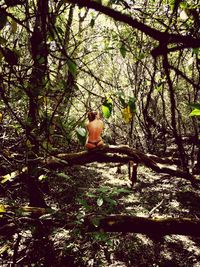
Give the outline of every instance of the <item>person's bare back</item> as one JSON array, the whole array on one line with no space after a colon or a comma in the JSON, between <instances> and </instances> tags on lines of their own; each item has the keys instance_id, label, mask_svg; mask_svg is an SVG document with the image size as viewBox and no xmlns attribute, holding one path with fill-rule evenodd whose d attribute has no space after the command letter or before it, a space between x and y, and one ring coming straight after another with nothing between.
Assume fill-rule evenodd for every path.
<instances>
[{"instance_id":1,"label":"person's bare back","mask_svg":"<svg viewBox=\"0 0 200 267\"><path fill-rule=\"evenodd\" d=\"M104 144L103 139L102 141L101 135L103 131L104 126L103 122L100 118L98 113L96 112L89 112L88 115L89 122L86 126L88 133L88 137L86 143L86 148L88 149L92 149L96 147L102 147Z\"/></svg>"}]
</instances>

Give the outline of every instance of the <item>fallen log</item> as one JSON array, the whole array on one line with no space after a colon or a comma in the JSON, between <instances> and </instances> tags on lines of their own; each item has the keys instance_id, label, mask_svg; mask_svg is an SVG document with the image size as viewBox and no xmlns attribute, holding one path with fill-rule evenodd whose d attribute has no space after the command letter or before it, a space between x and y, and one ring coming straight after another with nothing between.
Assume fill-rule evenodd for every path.
<instances>
[{"instance_id":1,"label":"fallen log","mask_svg":"<svg viewBox=\"0 0 200 267\"><path fill-rule=\"evenodd\" d=\"M195 176L187 172L180 170L173 160L158 157L154 155L148 154L143 153L138 150L124 145L125 146L106 146L102 148L89 151L85 151L70 153L61 153L54 156L50 156L44 159L38 158L37 160L40 164L48 166L56 166L83 165L94 162L107 163L112 162L117 163L121 163L126 164L132 161L138 164L143 165L149 168L158 173L165 173L174 176L178 177L183 178L191 182L194 187L200 181L195 178ZM17 176L27 171L27 167L23 167L21 170L5 175L0 178L2 179L1 183L6 182L13 179Z\"/></svg>"},{"instance_id":2,"label":"fallen log","mask_svg":"<svg viewBox=\"0 0 200 267\"><path fill-rule=\"evenodd\" d=\"M65 228L67 230L78 228L80 228L86 232L96 232L100 231L109 232L132 233L139 233L147 235L152 238L158 238L167 235L171 235L173 234L191 236L200 237L200 219L163 217L156 218L142 217L126 215L120 215L118 214L105 216L101 215L86 215L81 224L74 221L74 217L69 216L62 211L49 209L45 209L32 207L12 207L7 205L6 213L1 213L0 222L0 236L10 236L24 227L40 226L44 226L42 230L46 231L45 226L51 227ZM12 213L7 214L8 210L15 211ZM21 211L25 211L22 214Z\"/></svg>"},{"instance_id":3,"label":"fallen log","mask_svg":"<svg viewBox=\"0 0 200 267\"><path fill-rule=\"evenodd\" d=\"M161 236L174 234L183 235L200 236L200 220L195 219L183 218L152 218L140 217L124 215L111 215L109 216L90 216L86 218L84 224L86 231L90 232L97 231L113 232L130 233L139 233L148 235L152 237L157 237Z\"/></svg>"},{"instance_id":4,"label":"fallen log","mask_svg":"<svg viewBox=\"0 0 200 267\"><path fill-rule=\"evenodd\" d=\"M95 149L91 151L84 151L73 153L66 153L58 154L55 156L51 156L46 159L42 162L48 165L72 165L77 164L75 165L85 164L93 162L99 162L104 163L109 162L122 163L126 164L130 161L134 161L135 163L143 165L149 168L158 173L165 173L188 180L193 184L191 185L196 185L199 181L191 174L180 170L178 166L174 164L173 160L157 157L158 156L143 153L136 149L131 148L127 146L106 146L100 149Z\"/></svg>"}]
</instances>

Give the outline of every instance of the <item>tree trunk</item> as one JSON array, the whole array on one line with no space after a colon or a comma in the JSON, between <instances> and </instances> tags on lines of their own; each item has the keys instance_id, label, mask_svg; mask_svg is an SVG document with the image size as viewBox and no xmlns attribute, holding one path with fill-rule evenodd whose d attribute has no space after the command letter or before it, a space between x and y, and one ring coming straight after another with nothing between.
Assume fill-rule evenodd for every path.
<instances>
[{"instance_id":1,"label":"tree trunk","mask_svg":"<svg viewBox=\"0 0 200 267\"><path fill-rule=\"evenodd\" d=\"M33 62L32 75L31 73L29 88L28 92L29 102L29 109L27 121L27 139L29 140L27 158L27 168L28 166L27 182L30 204L32 206L38 206L45 207L46 205L43 195L39 188L38 183L38 167L36 159L39 155L40 150L39 147L39 114L38 116L39 108L38 98L42 93L43 89L44 91L47 65L47 46L46 42L47 36L47 26L48 4L48 0L38 0L37 7L35 23L33 33L30 39L31 50Z\"/></svg>"},{"instance_id":2,"label":"tree trunk","mask_svg":"<svg viewBox=\"0 0 200 267\"><path fill-rule=\"evenodd\" d=\"M187 172L189 172L188 168L188 164L186 154L183 145L181 137L179 133L178 133L176 121L176 104L173 86L170 78L169 67L169 65L167 55L165 55L163 59L163 66L166 74L167 80L169 87L169 91L171 106L171 122L174 136L176 144L177 145L181 161L182 169Z\"/></svg>"}]
</instances>

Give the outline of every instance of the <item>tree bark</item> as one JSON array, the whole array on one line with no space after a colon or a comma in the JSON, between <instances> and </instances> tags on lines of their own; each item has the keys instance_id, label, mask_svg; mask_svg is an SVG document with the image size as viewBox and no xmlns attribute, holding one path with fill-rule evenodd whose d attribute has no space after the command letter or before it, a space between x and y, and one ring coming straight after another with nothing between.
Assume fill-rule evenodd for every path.
<instances>
[{"instance_id":1,"label":"tree bark","mask_svg":"<svg viewBox=\"0 0 200 267\"><path fill-rule=\"evenodd\" d=\"M200 220L189 219L185 218L179 219L181 218L149 218L132 216L124 215L113 215L109 216L90 216L86 218L84 224L87 231L96 231L117 232L128 233L128 232L145 234L153 237L157 237L161 236L174 234L185 235L200 236Z\"/></svg>"},{"instance_id":2,"label":"tree bark","mask_svg":"<svg viewBox=\"0 0 200 267\"><path fill-rule=\"evenodd\" d=\"M30 83L28 91L29 103L29 108L27 126L26 132L29 143L27 155L27 165L28 169L27 178L27 185L29 194L30 206L38 206L45 207L46 205L43 195L38 185L38 167L36 159L39 154L39 142L38 138L39 134L39 114L38 116L39 108L38 99L39 95L42 95L42 92L45 86L45 81L47 66L47 27L48 5L48 0L38 0L37 7L35 23L32 35L30 39L31 49L32 58L34 63L33 64L32 73L30 79Z\"/></svg>"},{"instance_id":3,"label":"tree bark","mask_svg":"<svg viewBox=\"0 0 200 267\"><path fill-rule=\"evenodd\" d=\"M44 160L43 164L52 165L62 165L85 164L93 162L108 162L129 163L129 161L133 161L134 163L143 165L149 168L158 173L166 173L175 176L183 178L190 181L192 185L196 185L199 181L193 175L187 172L182 171L176 166L172 160L168 159L163 159L154 155L145 154L135 149L133 149L127 146L106 146L100 149L95 149L91 151L83 151L75 153L59 154L55 156L51 156Z\"/></svg>"}]
</instances>

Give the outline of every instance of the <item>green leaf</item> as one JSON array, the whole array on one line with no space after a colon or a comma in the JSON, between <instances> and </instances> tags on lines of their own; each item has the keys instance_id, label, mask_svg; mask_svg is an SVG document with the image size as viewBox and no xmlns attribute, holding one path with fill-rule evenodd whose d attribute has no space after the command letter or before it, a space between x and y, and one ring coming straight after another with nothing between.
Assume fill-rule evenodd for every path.
<instances>
[{"instance_id":1,"label":"green leaf","mask_svg":"<svg viewBox=\"0 0 200 267\"><path fill-rule=\"evenodd\" d=\"M195 109L188 115L191 116L200 116L200 109Z\"/></svg>"},{"instance_id":2,"label":"green leaf","mask_svg":"<svg viewBox=\"0 0 200 267\"><path fill-rule=\"evenodd\" d=\"M87 135L86 129L81 127L78 127L76 130L76 134L79 141L82 145L84 145L86 141Z\"/></svg>"},{"instance_id":3,"label":"green leaf","mask_svg":"<svg viewBox=\"0 0 200 267\"><path fill-rule=\"evenodd\" d=\"M109 107L104 105L102 106L102 110L104 118L108 118L107 119L111 116L111 112Z\"/></svg>"},{"instance_id":4,"label":"green leaf","mask_svg":"<svg viewBox=\"0 0 200 267\"><path fill-rule=\"evenodd\" d=\"M169 0L169 4L171 9L173 10L174 9L175 1L176 0Z\"/></svg>"},{"instance_id":5,"label":"green leaf","mask_svg":"<svg viewBox=\"0 0 200 267\"><path fill-rule=\"evenodd\" d=\"M102 108L102 110L104 118L108 118L107 119L111 116L112 110L112 104L113 106L112 102L112 99L107 97L103 103Z\"/></svg>"},{"instance_id":6,"label":"green leaf","mask_svg":"<svg viewBox=\"0 0 200 267\"><path fill-rule=\"evenodd\" d=\"M42 65L43 64L45 63L45 58L44 57L40 57L39 55L38 62L38 63Z\"/></svg>"},{"instance_id":7,"label":"green leaf","mask_svg":"<svg viewBox=\"0 0 200 267\"><path fill-rule=\"evenodd\" d=\"M102 198L98 198L97 200L97 204L99 207L103 205L104 202Z\"/></svg>"},{"instance_id":8,"label":"green leaf","mask_svg":"<svg viewBox=\"0 0 200 267\"><path fill-rule=\"evenodd\" d=\"M189 104L189 106L195 108L196 109L200 109L200 104L198 103L192 103L194 104Z\"/></svg>"},{"instance_id":9,"label":"green leaf","mask_svg":"<svg viewBox=\"0 0 200 267\"><path fill-rule=\"evenodd\" d=\"M77 200L79 204L81 204L85 209L89 210L90 208L90 207L85 199L78 198Z\"/></svg>"},{"instance_id":10,"label":"green leaf","mask_svg":"<svg viewBox=\"0 0 200 267\"><path fill-rule=\"evenodd\" d=\"M188 3L186 2L181 2L179 5L181 9L185 9L188 8Z\"/></svg>"},{"instance_id":11,"label":"green leaf","mask_svg":"<svg viewBox=\"0 0 200 267\"><path fill-rule=\"evenodd\" d=\"M125 58L126 54L126 49L124 43L122 43L120 47L120 52L123 58Z\"/></svg>"},{"instance_id":12,"label":"green leaf","mask_svg":"<svg viewBox=\"0 0 200 267\"><path fill-rule=\"evenodd\" d=\"M193 54L194 54L198 55L199 53L199 48L193 48L192 50Z\"/></svg>"},{"instance_id":13,"label":"green leaf","mask_svg":"<svg viewBox=\"0 0 200 267\"><path fill-rule=\"evenodd\" d=\"M77 66L75 62L69 58L68 58L66 63L67 63L68 68L71 74L75 77L76 77L77 71Z\"/></svg>"},{"instance_id":14,"label":"green leaf","mask_svg":"<svg viewBox=\"0 0 200 267\"><path fill-rule=\"evenodd\" d=\"M101 187L97 189L98 192L105 193L109 191L110 190L109 187Z\"/></svg>"},{"instance_id":15,"label":"green leaf","mask_svg":"<svg viewBox=\"0 0 200 267\"><path fill-rule=\"evenodd\" d=\"M135 113L136 111L136 103L135 105L136 99L133 97L129 97L128 105L129 105L131 113Z\"/></svg>"},{"instance_id":16,"label":"green leaf","mask_svg":"<svg viewBox=\"0 0 200 267\"><path fill-rule=\"evenodd\" d=\"M106 200L109 204L111 206L116 206L117 205L117 201L113 199L109 198L106 198Z\"/></svg>"},{"instance_id":17,"label":"green leaf","mask_svg":"<svg viewBox=\"0 0 200 267\"><path fill-rule=\"evenodd\" d=\"M96 195L88 192L87 195L87 197L94 198L96 198Z\"/></svg>"}]
</instances>

